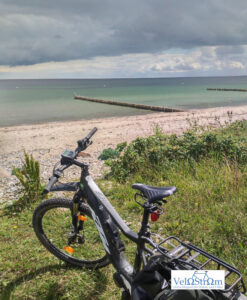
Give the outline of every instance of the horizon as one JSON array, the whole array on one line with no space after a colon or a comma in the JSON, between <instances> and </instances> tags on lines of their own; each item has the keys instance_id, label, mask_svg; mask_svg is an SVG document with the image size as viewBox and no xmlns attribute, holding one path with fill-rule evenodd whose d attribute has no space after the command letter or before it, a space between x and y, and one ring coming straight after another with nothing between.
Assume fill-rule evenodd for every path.
<instances>
[{"instance_id":1,"label":"horizon","mask_svg":"<svg viewBox=\"0 0 247 300\"><path fill-rule=\"evenodd\" d=\"M106 78L108 77L102 78L58 78L0 78L0 80L116 80L141 79L170 79L189 78L219 78L238 77L247 77L247 73L246 75L229 75L223 76L225 75L217 76L193 76L185 76L161 77L120 77L110 78L112 77Z\"/></svg>"}]
</instances>

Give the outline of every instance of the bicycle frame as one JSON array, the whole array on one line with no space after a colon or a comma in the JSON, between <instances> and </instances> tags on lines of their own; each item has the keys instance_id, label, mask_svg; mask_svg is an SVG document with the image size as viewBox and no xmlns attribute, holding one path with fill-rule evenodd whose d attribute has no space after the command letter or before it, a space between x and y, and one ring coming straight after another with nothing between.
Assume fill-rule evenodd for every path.
<instances>
[{"instance_id":1,"label":"bicycle frame","mask_svg":"<svg viewBox=\"0 0 247 300\"><path fill-rule=\"evenodd\" d=\"M91 177L88 172L88 167L84 165L81 176L81 185L83 196L87 199L87 203L91 209L91 213L105 249L112 264L123 280L125 286L123 287L131 293L131 286L134 275L140 271L141 265L143 262L145 265L144 248L145 240L141 237L147 227L149 213L145 211L141 229L138 234L130 229L125 223L114 208L110 203ZM137 244L137 249L134 268L133 268L124 255L124 245L120 238L120 235L118 229L129 239Z\"/></svg>"}]
</instances>

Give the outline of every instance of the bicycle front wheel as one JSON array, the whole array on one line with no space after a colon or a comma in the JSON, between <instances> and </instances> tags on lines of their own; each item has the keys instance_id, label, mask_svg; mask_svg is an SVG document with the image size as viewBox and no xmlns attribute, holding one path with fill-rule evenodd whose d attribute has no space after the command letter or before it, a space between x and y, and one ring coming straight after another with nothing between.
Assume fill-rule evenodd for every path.
<instances>
[{"instance_id":1,"label":"bicycle front wheel","mask_svg":"<svg viewBox=\"0 0 247 300\"><path fill-rule=\"evenodd\" d=\"M91 212L88 206L84 204L80 204L79 212L87 218L83 223L83 228L80 233L82 237L75 240L69 246L68 243L71 235L72 225L72 219L71 214L73 202L71 200L58 198L56 199L52 199L42 202L35 210L33 216L33 224L34 230L38 238L48 251L60 259L74 266L93 268L98 268L106 266L109 262L98 232L93 220L91 216Z\"/></svg>"}]
</instances>

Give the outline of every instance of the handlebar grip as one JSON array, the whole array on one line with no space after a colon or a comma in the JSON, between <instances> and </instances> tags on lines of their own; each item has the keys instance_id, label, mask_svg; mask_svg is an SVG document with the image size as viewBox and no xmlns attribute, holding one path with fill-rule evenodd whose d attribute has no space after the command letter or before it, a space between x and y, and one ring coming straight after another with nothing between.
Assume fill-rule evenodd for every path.
<instances>
[{"instance_id":1,"label":"handlebar grip","mask_svg":"<svg viewBox=\"0 0 247 300\"><path fill-rule=\"evenodd\" d=\"M95 126L90 132L84 139L80 140L77 141L78 145L77 149L75 151L76 154L74 158L76 158L79 152L83 151L84 150L90 145L89 141L92 136L94 135L97 130L97 129Z\"/></svg>"},{"instance_id":2,"label":"handlebar grip","mask_svg":"<svg viewBox=\"0 0 247 300\"><path fill-rule=\"evenodd\" d=\"M58 180L59 179L55 176L51 176L53 177L50 177L48 185L45 187L42 193L43 195L49 193L52 187Z\"/></svg>"},{"instance_id":3,"label":"handlebar grip","mask_svg":"<svg viewBox=\"0 0 247 300\"><path fill-rule=\"evenodd\" d=\"M98 128L94 127L87 136L86 139L88 139L88 140L94 135L97 130L97 129Z\"/></svg>"}]
</instances>

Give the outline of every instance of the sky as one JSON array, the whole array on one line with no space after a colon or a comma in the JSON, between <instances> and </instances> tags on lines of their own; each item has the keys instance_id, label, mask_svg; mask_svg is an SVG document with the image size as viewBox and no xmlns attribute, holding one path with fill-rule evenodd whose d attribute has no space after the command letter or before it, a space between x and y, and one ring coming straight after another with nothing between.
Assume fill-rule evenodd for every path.
<instances>
[{"instance_id":1,"label":"sky","mask_svg":"<svg viewBox=\"0 0 247 300\"><path fill-rule=\"evenodd\" d=\"M108 0L0 0L0 79L19 78L114 78L206 76L230 76L247 75L247 4L246 0Z\"/></svg>"}]
</instances>

